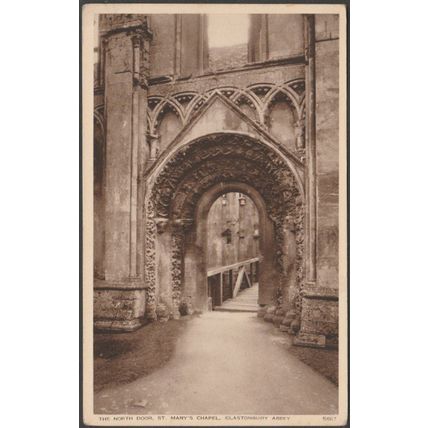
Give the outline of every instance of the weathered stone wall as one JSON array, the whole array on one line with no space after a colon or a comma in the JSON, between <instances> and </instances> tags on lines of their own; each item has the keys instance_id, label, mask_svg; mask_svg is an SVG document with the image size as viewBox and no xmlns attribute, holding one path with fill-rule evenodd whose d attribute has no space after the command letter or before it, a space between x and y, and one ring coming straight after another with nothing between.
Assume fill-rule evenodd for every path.
<instances>
[{"instance_id":1,"label":"weathered stone wall","mask_svg":"<svg viewBox=\"0 0 428 428\"><path fill-rule=\"evenodd\" d=\"M338 288L338 202L339 136L338 132L339 106L339 40L335 35L337 26L338 16L334 20L333 17L316 16L316 28L320 28L316 35L316 70L317 74L316 85L316 98L317 102L316 115L317 169L318 200L317 213L317 227L318 231L317 252L317 285L321 287ZM331 34L330 38L325 38L327 34Z\"/></svg>"},{"instance_id":2,"label":"weathered stone wall","mask_svg":"<svg viewBox=\"0 0 428 428\"><path fill-rule=\"evenodd\" d=\"M268 30L267 39L269 59L274 59L282 57L291 57L305 54L304 53L303 20L303 16L296 14L287 15L273 14L269 14L267 17L267 26Z\"/></svg>"},{"instance_id":3,"label":"weathered stone wall","mask_svg":"<svg viewBox=\"0 0 428 428\"><path fill-rule=\"evenodd\" d=\"M304 66L291 64L261 68L256 68L251 71L243 69L236 70L232 73L223 73L219 78L220 73L215 77L209 74L188 80L179 79L169 83L151 85L149 89L149 128L151 133L156 136L158 151L157 156L167 149L182 128L189 123L197 112L210 98L216 90L231 100L248 118L266 127L271 136L293 153L300 157L302 153L304 142L299 136L304 134L303 114L304 106ZM229 129L234 129L242 121L230 114ZM215 123L211 123L210 128L215 127Z\"/></svg>"},{"instance_id":4,"label":"weathered stone wall","mask_svg":"<svg viewBox=\"0 0 428 428\"><path fill-rule=\"evenodd\" d=\"M255 239L254 234L259 227L259 221L256 207L249 197L233 192L224 195L215 201L210 210L208 216L208 232L207 241L209 242L207 258L207 268L211 268L234 264L234 263L258 256L259 252L258 245L258 235Z\"/></svg>"},{"instance_id":5,"label":"weathered stone wall","mask_svg":"<svg viewBox=\"0 0 428 428\"><path fill-rule=\"evenodd\" d=\"M151 70L150 75L154 77L165 76L176 76L187 77L201 75L210 69L217 70L241 67L248 63L261 62L281 58L304 56L303 19L303 15L281 15L277 14L261 15L250 15L250 33L247 45L231 47L208 48L206 16L200 15L171 15L161 14L150 16L150 25L155 36L151 48Z\"/></svg>"},{"instance_id":6,"label":"weathered stone wall","mask_svg":"<svg viewBox=\"0 0 428 428\"><path fill-rule=\"evenodd\" d=\"M144 315L146 302L145 298L146 294L145 290L134 290L130 291L117 289L101 290L103 289L94 289L94 320L97 330L120 331L131 331L140 326L140 320Z\"/></svg>"},{"instance_id":7,"label":"weathered stone wall","mask_svg":"<svg viewBox=\"0 0 428 428\"><path fill-rule=\"evenodd\" d=\"M150 16L150 27L154 35L150 50L150 77L169 75L173 75L177 73L176 54L177 47L176 44L176 36L177 16L170 14L159 14Z\"/></svg>"},{"instance_id":8,"label":"weathered stone wall","mask_svg":"<svg viewBox=\"0 0 428 428\"><path fill-rule=\"evenodd\" d=\"M339 173L339 64L338 15L315 15L316 106L316 187L317 191L316 212L316 247L317 251L316 270L316 282L313 287L306 289L302 304L301 343L322 346L326 343L336 344L338 332L338 243L339 199L338 195Z\"/></svg>"},{"instance_id":9,"label":"weathered stone wall","mask_svg":"<svg viewBox=\"0 0 428 428\"><path fill-rule=\"evenodd\" d=\"M151 35L148 29L146 17L141 15L112 15L100 15L100 45L99 68L102 72L97 82L98 86L95 90L95 161L94 190L95 228L96 240L94 248L95 264L94 286L95 290L95 304L94 318L97 329L130 330L140 326L145 308L145 288L141 274L142 268L141 221L137 220L141 213L141 189L138 185L141 168L146 162L147 151L146 147L148 54L148 46ZM99 104L103 98L104 105Z\"/></svg>"},{"instance_id":10,"label":"weathered stone wall","mask_svg":"<svg viewBox=\"0 0 428 428\"><path fill-rule=\"evenodd\" d=\"M248 44L240 44L238 45L222 47L214 47L209 49L209 70L224 70L242 67L248 63Z\"/></svg>"},{"instance_id":11,"label":"weathered stone wall","mask_svg":"<svg viewBox=\"0 0 428 428\"><path fill-rule=\"evenodd\" d=\"M104 201L105 185L105 139L102 118L95 114L94 123L94 278L103 278L105 270L104 271L105 233L104 227L105 217Z\"/></svg>"},{"instance_id":12,"label":"weathered stone wall","mask_svg":"<svg viewBox=\"0 0 428 428\"><path fill-rule=\"evenodd\" d=\"M151 46L150 60L151 64L150 72L150 76L154 78L161 76L178 76L186 78L202 74L204 70L208 67L208 49L206 33L206 16L195 14L184 14L178 15L168 14L158 14L156 15L150 15L150 24L154 37Z\"/></svg>"},{"instance_id":13,"label":"weathered stone wall","mask_svg":"<svg viewBox=\"0 0 428 428\"><path fill-rule=\"evenodd\" d=\"M288 102L279 99L272 104L267 114L267 125L271 134L275 137L291 151L296 153L296 124L299 119L295 111L293 110Z\"/></svg>"},{"instance_id":14,"label":"weathered stone wall","mask_svg":"<svg viewBox=\"0 0 428 428\"><path fill-rule=\"evenodd\" d=\"M144 192L157 191L155 183L146 181L152 167L157 167L172 147L220 132L242 133L281 153L296 180L292 207L275 213L276 258L286 279L277 287L283 291L278 298L280 317L292 312L293 330L300 328L310 342L322 345L325 338L334 340L337 330L338 252L338 18L332 15L316 15L315 24L316 107L313 114L306 111L308 58L305 46L305 18L301 15L255 15L251 19L247 64L225 70L210 71L205 17L201 15L153 15L148 18L153 37L150 43L150 67L148 44L139 45L132 36L134 29L144 25L145 17L137 15L111 15L100 18L99 87L96 92L96 157L105 159L96 169L95 204L95 252L96 300L95 317L99 326L128 329L137 326L146 306L150 317L155 318L159 302L176 311L182 281L186 282L188 273L181 270L180 247L185 240L184 223L190 219L168 212L159 214ZM316 272L312 281L304 286L304 260L310 256L304 244L310 228L305 219L310 209L301 182L304 175L314 180L315 210L315 248ZM230 160L225 159L221 168L208 162L213 181L237 176ZM309 115L315 122L314 174L309 171L307 142ZM186 252L188 266L195 262L198 248ZM165 225L161 217L170 217L182 223ZM180 188L181 206L191 193ZM208 179L203 170L200 177ZM186 201L193 207L195 201ZM152 38L146 33L145 40Z\"/></svg>"},{"instance_id":15,"label":"weathered stone wall","mask_svg":"<svg viewBox=\"0 0 428 428\"><path fill-rule=\"evenodd\" d=\"M304 53L303 20L303 16L298 14L283 15L279 14L269 14L267 15L251 15L251 24L249 40L248 53L249 62L260 62L280 58L302 56Z\"/></svg>"},{"instance_id":16,"label":"weathered stone wall","mask_svg":"<svg viewBox=\"0 0 428 428\"><path fill-rule=\"evenodd\" d=\"M161 83L151 82L149 89L149 96L167 96L171 94L193 92L203 93L215 88L230 87L245 88L255 84L265 83L280 84L297 79L303 79L305 74L303 61L299 64L292 63L284 64L273 64L269 66L251 66L247 68L213 74L208 73L193 79L178 79L173 82Z\"/></svg>"},{"instance_id":17,"label":"weathered stone wall","mask_svg":"<svg viewBox=\"0 0 428 428\"><path fill-rule=\"evenodd\" d=\"M158 137L158 143L159 153L162 153L174 139L183 126L183 124L179 117L175 111L168 110L161 116L159 125L156 130Z\"/></svg>"}]
</instances>

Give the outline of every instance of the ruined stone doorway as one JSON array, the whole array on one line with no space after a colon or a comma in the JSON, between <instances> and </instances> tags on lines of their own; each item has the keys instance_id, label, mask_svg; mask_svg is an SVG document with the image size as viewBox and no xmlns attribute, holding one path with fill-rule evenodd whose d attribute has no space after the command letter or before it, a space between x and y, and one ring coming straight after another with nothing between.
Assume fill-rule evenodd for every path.
<instances>
[{"instance_id":1,"label":"ruined stone doorway","mask_svg":"<svg viewBox=\"0 0 428 428\"><path fill-rule=\"evenodd\" d=\"M146 209L147 215L145 225L146 247L145 268L146 282L149 286L147 302L148 314L155 313L157 305L161 303L169 307L178 318L181 312L179 307L186 306L201 312L209 310L207 271L208 237L208 214L215 201L221 196L230 192L238 192L253 201L258 214L259 249L261 258L259 272L259 305L277 304L281 297L285 307L293 305L290 299L295 298L301 276L295 272L302 272L302 260L297 258L296 245L296 234L302 234L303 224L300 189L296 177L283 157L265 143L245 135L234 133L216 133L192 141L174 151L155 165L146 196Z\"/></svg>"}]
</instances>

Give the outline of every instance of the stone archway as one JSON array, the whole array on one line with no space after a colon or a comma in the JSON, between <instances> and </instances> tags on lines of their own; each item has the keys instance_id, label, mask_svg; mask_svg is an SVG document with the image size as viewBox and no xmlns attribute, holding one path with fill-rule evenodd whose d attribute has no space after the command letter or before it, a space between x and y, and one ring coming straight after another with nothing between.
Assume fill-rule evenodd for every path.
<instances>
[{"instance_id":1,"label":"stone archway","mask_svg":"<svg viewBox=\"0 0 428 428\"><path fill-rule=\"evenodd\" d=\"M299 291L303 282L303 221L302 198L296 178L285 160L264 143L252 137L236 133L217 133L197 138L179 149L165 162L148 177L145 205L145 280L147 287L147 314L149 318L156 318L156 308L160 302L167 306L176 318L180 315L178 309L181 303L191 304L196 310L206 310L202 284L206 284L204 234L204 225L210 206L221 192L232 189L248 194L256 204L264 221L263 266L263 291L260 304L281 303L285 311L299 305Z\"/></svg>"},{"instance_id":2,"label":"stone archway","mask_svg":"<svg viewBox=\"0 0 428 428\"><path fill-rule=\"evenodd\" d=\"M259 217L260 241L260 251L261 257L259 273L259 303L263 305L270 303L275 292L274 285L279 280L277 270L275 266L275 245L274 224L267 211L266 205L261 195L253 186L240 182L220 182L213 186L204 193L198 202L195 213L195 227L187 235L183 244L184 263L183 264L185 276L182 286L182 294L184 298L194 296L194 306L207 310L207 257L209 244L207 240L208 214L211 207L218 197L227 192L238 192L247 195L256 206Z\"/></svg>"}]
</instances>

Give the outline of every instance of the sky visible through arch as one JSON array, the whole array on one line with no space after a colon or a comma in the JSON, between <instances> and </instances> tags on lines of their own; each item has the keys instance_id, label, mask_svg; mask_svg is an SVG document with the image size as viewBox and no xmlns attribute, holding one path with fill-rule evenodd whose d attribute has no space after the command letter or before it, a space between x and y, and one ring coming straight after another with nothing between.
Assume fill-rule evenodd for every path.
<instances>
[{"instance_id":1,"label":"sky visible through arch","mask_svg":"<svg viewBox=\"0 0 428 428\"><path fill-rule=\"evenodd\" d=\"M249 21L249 15L245 14L208 14L208 39L209 47L221 47L237 45L249 42L248 41Z\"/></svg>"}]
</instances>

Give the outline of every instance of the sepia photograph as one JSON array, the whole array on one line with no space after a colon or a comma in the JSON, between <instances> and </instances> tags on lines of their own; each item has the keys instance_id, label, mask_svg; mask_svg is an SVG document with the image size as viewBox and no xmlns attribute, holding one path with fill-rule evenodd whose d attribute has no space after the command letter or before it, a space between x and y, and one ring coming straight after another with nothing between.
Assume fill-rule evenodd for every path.
<instances>
[{"instance_id":1,"label":"sepia photograph","mask_svg":"<svg viewBox=\"0 0 428 428\"><path fill-rule=\"evenodd\" d=\"M178 3L162 0L123 0L35 1L5 2L2 36L2 223L2 400L1 427L21 428L29 424L50 428L215 427L410 428L424 426L428 384L427 303L428 182L426 125L428 89L426 47L426 2L354 1L350 12L350 0L289 0L267 3L240 0Z\"/></svg>"},{"instance_id":2,"label":"sepia photograph","mask_svg":"<svg viewBox=\"0 0 428 428\"><path fill-rule=\"evenodd\" d=\"M344 426L348 418L347 125L347 5L141 4L85 4L82 9L83 189L83 421L88 426Z\"/></svg>"}]
</instances>

